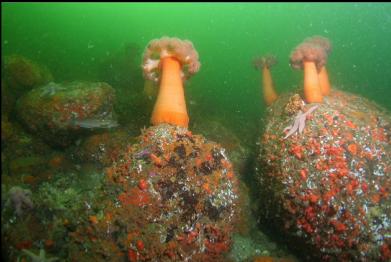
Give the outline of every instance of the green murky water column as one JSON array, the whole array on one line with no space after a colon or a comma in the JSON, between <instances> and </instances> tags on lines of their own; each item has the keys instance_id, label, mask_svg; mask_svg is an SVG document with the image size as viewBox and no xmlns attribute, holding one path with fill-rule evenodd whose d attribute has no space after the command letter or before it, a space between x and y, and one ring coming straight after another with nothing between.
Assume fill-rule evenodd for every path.
<instances>
[{"instance_id":1,"label":"green murky water column","mask_svg":"<svg viewBox=\"0 0 391 262\"><path fill-rule=\"evenodd\" d=\"M288 91L301 84L303 72L291 70L288 63L291 50L305 38L316 34L330 38L334 47L328 63L329 75L333 85L342 89L366 96L391 110L391 4L387 3L325 3L246 3L135 3L40 3L8 3L2 5L2 55L17 53L47 65L54 74L56 81L84 79L89 80L99 80L98 65L103 59L122 47L126 42L136 44L139 48L135 60L141 62L142 51L150 40L167 35L191 40L199 53L202 66L200 72L187 83L187 99L196 102L201 114L212 114L229 124L238 134L246 129L256 134L257 122L266 109L260 92L260 74L252 68L251 61L254 56L267 53L274 53L280 61L272 71L278 92Z\"/></svg>"}]
</instances>

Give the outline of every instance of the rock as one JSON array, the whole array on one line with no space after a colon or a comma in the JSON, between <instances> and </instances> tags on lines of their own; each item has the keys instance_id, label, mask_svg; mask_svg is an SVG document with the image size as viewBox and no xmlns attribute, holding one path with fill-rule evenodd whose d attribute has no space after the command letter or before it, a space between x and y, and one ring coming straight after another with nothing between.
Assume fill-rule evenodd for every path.
<instances>
[{"instance_id":1,"label":"rock","mask_svg":"<svg viewBox=\"0 0 391 262\"><path fill-rule=\"evenodd\" d=\"M74 149L72 153L78 161L84 163L88 162L97 164L104 167L111 165L119 156L121 152L125 149L127 145L132 143L132 139L135 140L126 130L119 130L112 132L106 132L98 134L94 134L88 137L78 146Z\"/></svg>"},{"instance_id":2,"label":"rock","mask_svg":"<svg viewBox=\"0 0 391 262\"><path fill-rule=\"evenodd\" d=\"M289 102L290 95L283 95L269 108L265 131L260 142L260 153L258 161L260 200L262 204L260 215L279 229L290 242L292 247L298 247L308 260L357 261L389 261L391 240L390 208L391 164L391 114L364 98L341 91L333 91L331 95L324 98L324 102L304 119L305 127L302 133L298 131L285 139L288 132L287 127L292 126L296 115L290 115L284 110ZM305 111L315 105L305 105Z\"/></svg>"},{"instance_id":3,"label":"rock","mask_svg":"<svg viewBox=\"0 0 391 262\"><path fill-rule=\"evenodd\" d=\"M101 82L74 82L59 84L52 82L48 84L34 89L22 97L17 102L17 114L28 130L40 137L50 144L56 146L64 147L69 145L84 134L91 134L92 131L114 128L118 125L114 115L113 106L115 96L114 89L108 84Z\"/></svg>"},{"instance_id":4,"label":"rock","mask_svg":"<svg viewBox=\"0 0 391 262\"><path fill-rule=\"evenodd\" d=\"M9 55L4 58L4 74L6 82L9 86L10 90L15 97L19 97L30 90L34 87L45 84L53 80L53 77L49 70L45 67L36 63L31 60L20 55Z\"/></svg>"},{"instance_id":5,"label":"rock","mask_svg":"<svg viewBox=\"0 0 391 262\"><path fill-rule=\"evenodd\" d=\"M10 161L9 166L9 170L11 175L32 174L36 174L40 172L41 172L47 168L47 162L45 158L40 156L31 156L29 157L22 157L11 160Z\"/></svg>"},{"instance_id":6,"label":"rock","mask_svg":"<svg viewBox=\"0 0 391 262\"><path fill-rule=\"evenodd\" d=\"M199 133L210 139L219 143L227 150L227 154L229 158L232 162L235 170L238 174L242 175L245 173L247 162L249 158L250 153L250 149L244 145L240 139L231 131L222 124L215 120L204 119L200 119L192 122L191 128L195 133Z\"/></svg>"},{"instance_id":7,"label":"rock","mask_svg":"<svg viewBox=\"0 0 391 262\"><path fill-rule=\"evenodd\" d=\"M238 181L233 172L232 165L227 159L224 149L216 143L208 141L200 135L194 135L185 128L162 124L144 130L136 143L127 147L111 167L106 169L105 192L107 196L95 209L101 210L101 215L88 213L84 217L84 223L79 224L73 235L70 256L83 259L86 255L79 241L91 246L87 255L97 261L109 257L113 262L122 258L117 255L122 252L129 260L148 261L153 260L160 261L173 260L188 261L221 261L232 245L231 236L234 232L241 205L238 189ZM91 241L88 234L93 234L98 241ZM93 224L93 232L88 230Z\"/></svg>"},{"instance_id":8,"label":"rock","mask_svg":"<svg viewBox=\"0 0 391 262\"><path fill-rule=\"evenodd\" d=\"M86 210L91 211L89 206L96 198L97 193L101 192L100 188L104 177L104 173L89 173L77 174L73 172L67 172L63 173L58 173L52 180L33 187L26 185L22 188L13 186L9 191L10 184L6 185L2 184L2 211L1 215L2 221L2 254L6 261L16 261L21 259L21 249L39 250L44 245L46 249L51 251L54 255L64 257L68 252L68 244L70 235L79 222L79 215ZM15 216L21 212L24 216ZM67 259L60 259L63 261L72 261Z\"/></svg>"},{"instance_id":9,"label":"rock","mask_svg":"<svg viewBox=\"0 0 391 262\"><path fill-rule=\"evenodd\" d=\"M52 149L38 138L34 137L23 130L21 126L14 122L9 122L6 117L3 117L1 130L2 132L2 156L4 160L2 167L2 180L13 181L12 184L24 183L30 178L37 181L37 175L45 171L49 171L47 163L48 162L47 158Z\"/></svg>"},{"instance_id":10,"label":"rock","mask_svg":"<svg viewBox=\"0 0 391 262\"><path fill-rule=\"evenodd\" d=\"M252 239L248 237L244 237L238 234L234 234L234 244L229 256L232 260L233 261L246 261L250 259L252 257L260 254L260 248Z\"/></svg>"},{"instance_id":11,"label":"rock","mask_svg":"<svg viewBox=\"0 0 391 262\"><path fill-rule=\"evenodd\" d=\"M6 115L2 115L1 120L1 138L2 150L4 145L8 142L10 142L13 137L14 133L13 126L9 120L8 122L8 118Z\"/></svg>"},{"instance_id":12,"label":"rock","mask_svg":"<svg viewBox=\"0 0 391 262\"><path fill-rule=\"evenodd\" d=\"M23 130L23 128L17 123L8 121L6 117L3 117L2 120L2 152L6 152L8 159L13 159L21 157L28 157L32 155L46 155L51 152L51 148L47 145L40 139L35 137Z\"/></svg>"},{"instance_id":13,"label":"rock","mask_svg":"<svg viewBox=\"0 0 391 262\"><path fill-rule=\"evenodd\" d=\"M9 87L3 79L1 81L1 110L2 116L7 116L7 118L13 109L15 104L15 99L14 95L10 92Z\"/></svg>"}]
</instances>

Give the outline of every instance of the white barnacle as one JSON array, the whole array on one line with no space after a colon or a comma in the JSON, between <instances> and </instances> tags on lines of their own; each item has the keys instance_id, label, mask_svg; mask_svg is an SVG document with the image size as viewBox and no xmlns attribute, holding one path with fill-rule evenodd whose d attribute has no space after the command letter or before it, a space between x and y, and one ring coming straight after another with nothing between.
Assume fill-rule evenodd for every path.
<instances>
[{"instance_id":1,"label":"white barnacle","mask_svg":"<svg viewBox=\"0 0 391 262\"><path fill-rule=\"evenodd\" d=\"M142 164L139 162L137 166L137 170L136 168L137 172L137 173L141 173L143 168L142 169Z\"/></svg>"}]
</instances>

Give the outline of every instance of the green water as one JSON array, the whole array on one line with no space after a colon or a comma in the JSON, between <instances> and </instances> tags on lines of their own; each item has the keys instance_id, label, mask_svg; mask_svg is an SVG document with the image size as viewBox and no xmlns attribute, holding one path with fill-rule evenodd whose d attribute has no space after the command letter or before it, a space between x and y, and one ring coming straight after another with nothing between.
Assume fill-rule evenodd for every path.
<instances>
[{"instance_id":1,"label":"green water","mask_svg":"<svg viewBox=\"0 0 391 262\"><path fill-rule=\"evenodd\" d=\"M345 3L245 3L150 3L64 3L20 4L8 3L2 5L2 55L18 53L48 66L57 81L81 79L100 80L99 63L129 42L138 47L133 60L135 64L140 63L144 48L151 39L158 38L166 35L191 40L200 56L201 70L187 84L186 97L197 103L197 113L213 115L230 124L235 131L241 132L237 129L245 123L253 133L256 129L256 122L266 109L260 92L260 75L251 65L251 61L254 56L267 53L274 53L280 61L272 70L277 92L289 91L302 82L302 72L292 70L289 66L289 55L292 49L305 38L314 35L321 35L330 39L333 47L328 63L330 79L333 85L341 89L364 95L391 110L391 47L391 3L367 3L363 4ZM141 71L137 77L141 78Z\"/></svg>"}]
</instances>

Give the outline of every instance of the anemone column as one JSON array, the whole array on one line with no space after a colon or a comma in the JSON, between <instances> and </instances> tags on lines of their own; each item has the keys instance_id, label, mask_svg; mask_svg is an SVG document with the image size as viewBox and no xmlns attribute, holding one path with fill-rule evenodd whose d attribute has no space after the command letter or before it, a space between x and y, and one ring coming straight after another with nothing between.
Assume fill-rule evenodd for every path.
<instances>
[{"instance_id":1,"label":"anemone column","mask_svg":"<svg viewBox=\"0 0 391 262\"><path fill-rule=\"evenodd\" d=\"M304 40L304 42L319 46L320 47L324 50L325 56L324 55L324 60L318 71L318 75L319 83L322 95L327 96L330 94L331 88L327 71L326 66L328 55L330 54L331 50L331 45L330 40L326 38L321 36L314 36Z\"/></svg>"},{"instance_id":2,"label":"anemone column","mask_svg":"<svg viewBox=\"0 0 391 262\"><path fill-rule=\"evenodd\" d=\"M151 122L153 125L157 125L161 123L170 123L185 127L188 127L189 119L186 106L184 91L181 76L181 66L179 61L172 57L166 57L161 59L162 69L162 76L158 96L152 113Z\"/></svg>"},{"instance_id":3,"label":"anemone column","mask_svg":"<svg viewBox=\"0 0 391 262\"><path fill-rule=\"evenodd\" d=\"M303 42L292 51L290 58L291 66L295 69L304 69L304 98L307 103L319 103L323 102L323 97L320 86L318 74L318 70L324 65L325 61L326 54L324 49L319 46L312 43L307 42Z\"/></svg>"},{"instance_id":4,"label":"anemone column","mask_svg":"<svg viewBox=\"0 0 391 262\"><path fill-rule=\"evenodd\" d=\"M160 81L158 96L152 113L151 122L154 125L165 123L176 125L184 127L188 127L189 119L187 112L183 85L183 81L199 70L200 64L198 60L198 54L190 41L184 41L177 39L162 38L162 39L152 41L147 47L144 56L144 63L143 68L145 77L156 82ZM187 70L182 70L185 66Z\"/></svg>"},{"instance_id":5,"label":"anemone column","mask_svg":"<svg viewBox=\"0 0 391 262\"><path fill-rule=\"evenodd\" d=\"M276 100L277 100L278 96L275 90L270 70L271 66L275 65L277 62L276 58L272 55L266 55L264 56L259 58L255 58L253 62L254 67L259 70L262 69L262 73L261 71L262 77L263 85L262 87L264 100L268 107L269 106Z\"/></svg>"}]
</instances>

